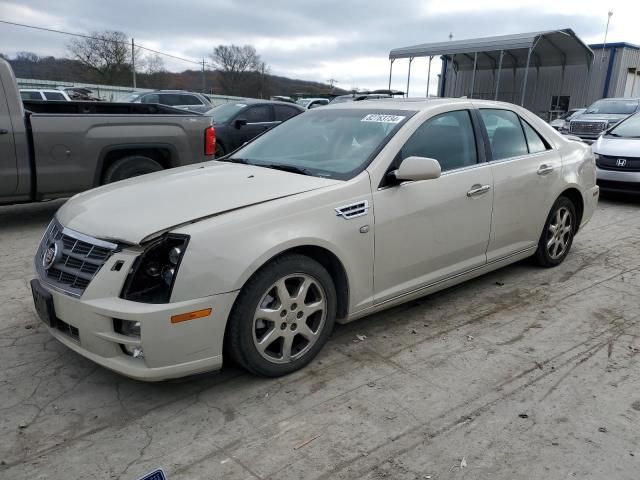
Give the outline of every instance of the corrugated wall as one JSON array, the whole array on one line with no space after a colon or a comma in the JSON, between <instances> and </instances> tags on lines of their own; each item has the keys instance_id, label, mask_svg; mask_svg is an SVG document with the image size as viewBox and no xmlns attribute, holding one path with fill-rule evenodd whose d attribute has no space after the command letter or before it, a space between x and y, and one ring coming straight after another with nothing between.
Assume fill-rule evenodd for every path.
<instances>
[{"instance_id":1,"label":"corrugated wall","mask_svg":"<svg viewBox=\"0 0 640 480\"><path fill-rule=\"evenodd\" d=\"M596 56L588 78L586 65L566 66L563 78L562 67L530 67L527 82L525 107L546 119L551 106L552 97L557 95L570 96L570 108L578 108L586 106L603 97L610 57L615 49L608 89L608 97L623 96L628 76L628 69L637 66L640 59L640 50L621 47L613 49L606 48L603 55L602 49L593 50ZM502 69L498 100L520 104L521 93L525 69L517 68L514 73L514 69ZM450 61L449 61L445 83L445 96L454 97L466 96L471 97L472 71L454 72ZM493 99L495 90L497 70L476 71L474 98Z\"/></svg>"}]
</instances>

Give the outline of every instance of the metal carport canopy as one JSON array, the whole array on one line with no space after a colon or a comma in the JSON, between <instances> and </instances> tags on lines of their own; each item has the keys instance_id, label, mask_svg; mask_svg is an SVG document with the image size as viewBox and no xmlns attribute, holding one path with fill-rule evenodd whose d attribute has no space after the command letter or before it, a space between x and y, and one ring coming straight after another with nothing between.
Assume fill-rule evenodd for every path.
<instances>
[{"instance_id":1,"label":"metal carport canopy","mask_svg":"<svg viewBox=\"0 0 640 480\"><path fill-rule=\"evenodd\" d=\"M525 67L525 73L522 85L521 105L524 105L529 67L562 66L562 81L564 81L564 70L567 65L587 65L587 78L594 56L593 51L577 37L571 28L482 38L425 44L393 49L390 53L389 89L391 85L393 64L396 59L407 58L409 62L406 91L408 96L412 61L417 57L429 57L429 70L427 84L429 86L431 62L434 56L439 55L451 60L455 71L466 70L473 70L470 95L473 99L476 70L497 70L494 98L498 98L501 69L513 68L515 77L515 68ZM430 90L427 85L427 98Z\"/></svg>"},{"instance_id":2,"label":"metal carport canopy","mask_svg":"<svg viewBox=\"0 0 640 480\"><path fill-rule=\"evenodd\" d=\"M470 70L474 68L474 57L477 52L476 69L495 69L500 58L500 51L509 52L503 56L502 68L525 67L530 48L532 52L531 65L539 67L546 66L577 65L581 64L586 65L592 62L594 55L592 50L578 38L571 29L556 30L462 40L425 44L393 49L389 55L390 60L405 58L444 56L454 60L458 70Z\"/></svg>"}]
</instances>

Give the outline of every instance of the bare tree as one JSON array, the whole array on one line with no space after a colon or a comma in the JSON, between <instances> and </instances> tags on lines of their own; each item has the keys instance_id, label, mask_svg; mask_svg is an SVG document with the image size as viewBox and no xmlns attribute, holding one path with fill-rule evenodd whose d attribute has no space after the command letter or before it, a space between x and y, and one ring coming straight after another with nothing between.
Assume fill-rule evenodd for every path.
<instances>
[{"instance_id":1,"label":"bare tree","mask_svg":"<svg viewBox=\"0 0 640 480\"><path fill-rule=\"evenodd\" d=\"M124 73L131 73L132 56L130 39L121 31L103 31L101 32L93 32L86 37L72 39L67 47L74 57L100 76L106 83L110 84L122 77ZM136 61L138 60L139 52L135 51Z\"/></svg>"},{"instance_id":2,"label":"bare tree","mask_svg":"<svg viewBox=\"0 0 640 480\"><path fill-rule=\"evenodd\" d=\"M144 72L148 74L154 74L164 72L166 71L163 58L158 54L149 54L141 60Z\"/></svg>"},{"instance_id":3,"label":"bare tree","mask_svg":"<svg viewBox=\"0 0 640 480\"><path fill-rule=\"evenodd\" d=\"M34 63L39 61L40 57L36 54L32 52L26 51L17 52L17 53L15 57L15 60L20 61L32 62Z\"/></svg>"},{"instance_id":4,"label":"bare tree","mask_svg":"<svg viewBox=\"0 0 640 480\"><path fill-rule=\"evenodd\" d=\"M214 48L213 52L210 56L214 64L219 71L222 85L224 92L228 94L237 93L241 87L241 83L246 79L246 74L250 72L254 72L260 69L266 70L267 66L262 62L260 57L253 46L249 45L240 46L231 44L233 45L220 45Z\"/></svg>"}]
</instances>

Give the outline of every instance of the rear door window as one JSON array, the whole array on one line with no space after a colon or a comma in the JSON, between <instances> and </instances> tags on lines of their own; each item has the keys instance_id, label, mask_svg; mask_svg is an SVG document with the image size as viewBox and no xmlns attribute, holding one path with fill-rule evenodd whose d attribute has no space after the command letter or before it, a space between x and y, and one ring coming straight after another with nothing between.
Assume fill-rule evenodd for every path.
<instances>
[{"instance_id":1,"label":"rear door window","mask_svg":"<svg viewBox=\"0 0 640 480\"><path fill-rule=\"evenodd\" d=\"M44 97L45 95L46 100L59 101L65 101L66 99L62 93L56 92L44 92Z\"/></svg>"},{"instance_id":2,"label":"rear door window","mask_svg":"<svg viewBox=\"0 0 640 480\"><path fill-rule=\"evenodd\" d=\"M498 160L520 156L528 154L528 148L526 139L518 116L513 112L508 110L492 109L480 109L479 112L487 132L492 152L492 160Z\"/></svg>"},{"instance_id":3,"label":"rear door window","mask_svg":"<svg viewBox=\"0 0 640 480\"><path fill-rule=\"evenodd\" d=\"M161 103L160 99L158 94L150 94L142 97L141 102L142 103L146 104L157 103Z\"/></svg>"},{"instance_id":4,"label":"rear door window","mask_svg":"<svg viewBox=\"0 0 640 480\"><path fill-rule=\"evenodd\" d=\"M546 143L536 131L525 121L521 119L522 126L524 130L529 150L529 153L537 153L542 152L547 150L548 148Z\"/></svg>"},{"instance_id":5,"label":"rear door window","mask_svg":"<svg viewBox=\"0 0 640 480\"><path fill-rule=\"evenodd\" d=\"M271 109L269 105L259 105L257 106L253 106L249 108L243 113L243 117L247 120L247 123L258 123L271 122Z\"/></svg>"},{"instance_id":6,"label":"rear door window","mask_svg":"<svg viewBox=\"0 0 640 480\"><path fill-rule=\"evenodd\" d=\"M201 101L194 95L179 95L181 101L180 105L203 105L202 101Z\"/></svg>"},{"instance_id":7,"label":"rear door window","mask_svg":"<svg viewBox=\"0 0 640 480\"><path fill-rule=\"evenodd\" d=\"M161 94L159 95L160 99L160 103L162 104L171 106L182 105L181 101L183 100L181 99L182 95L174 94Z\"/></svg>"},{"instance_id":8,"label":"rear door window","mask_svg":"<svg viewBox=\"0 0 640 480\"><path fill-rule=\"evenodd\" d=\"M275 117L275 121L284 121L300 113L300 111L296 108L291 107L282 105L274 105Z\"/></svg>"},{"instance_id":9,"label":"rear door window","mask_svg":"<svg viewBox=\"0 0 640 480\"><path fill-rule=\"evenodd\" d=\"M20 93L22 100L42 100L42 96L41 96L40 92L29 92L21 91Z\"/></svg>"}]
</instances>

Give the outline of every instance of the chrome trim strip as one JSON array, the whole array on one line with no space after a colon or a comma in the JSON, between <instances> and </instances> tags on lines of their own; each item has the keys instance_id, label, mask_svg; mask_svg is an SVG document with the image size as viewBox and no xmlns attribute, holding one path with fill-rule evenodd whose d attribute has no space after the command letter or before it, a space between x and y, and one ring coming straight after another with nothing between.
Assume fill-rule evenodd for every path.
<instances>
[{"instance_id":1,"label":"chrome trim strip","mask_svg":"<svg viewBox=\"0 0 640 480\"><path fill-rule=\"evenodd\" d=\"M482 269L493 264L501 262L508 259L536 249L536 245L532 246L493 260L477 267L466 270L429 284L424 285L415 289L396 296L378 303L373 304L372 308L375 308L403 297L412 295L422 290L425 290L437 285Z\"/></svg>"},{"instance_id":2,"label":"chrome trim strip","mask_svg":"<svg viewBox=\"0 0 640 480\"><path fill-rule=\"evenodd\" d=\"M99 247L106 248L112 250L117 250L118 246L117 244L101 240L79 232L63 227L62 233L77 240L79 240Z\"/></svg>"},{"instance_id":3,"label":"chrome trim strip","mask_svg":"<svg viewBox=\"0 0 640 480\"><path fill-rule=\"evenodd\" d=\"M76 298L79 298L83 295L69 290L64 289L55 285L48 281L46 277L40 277L38 274L38 278L39 282L48 288L49 288L63 294Z\"/></svg>"}]
</instances>

